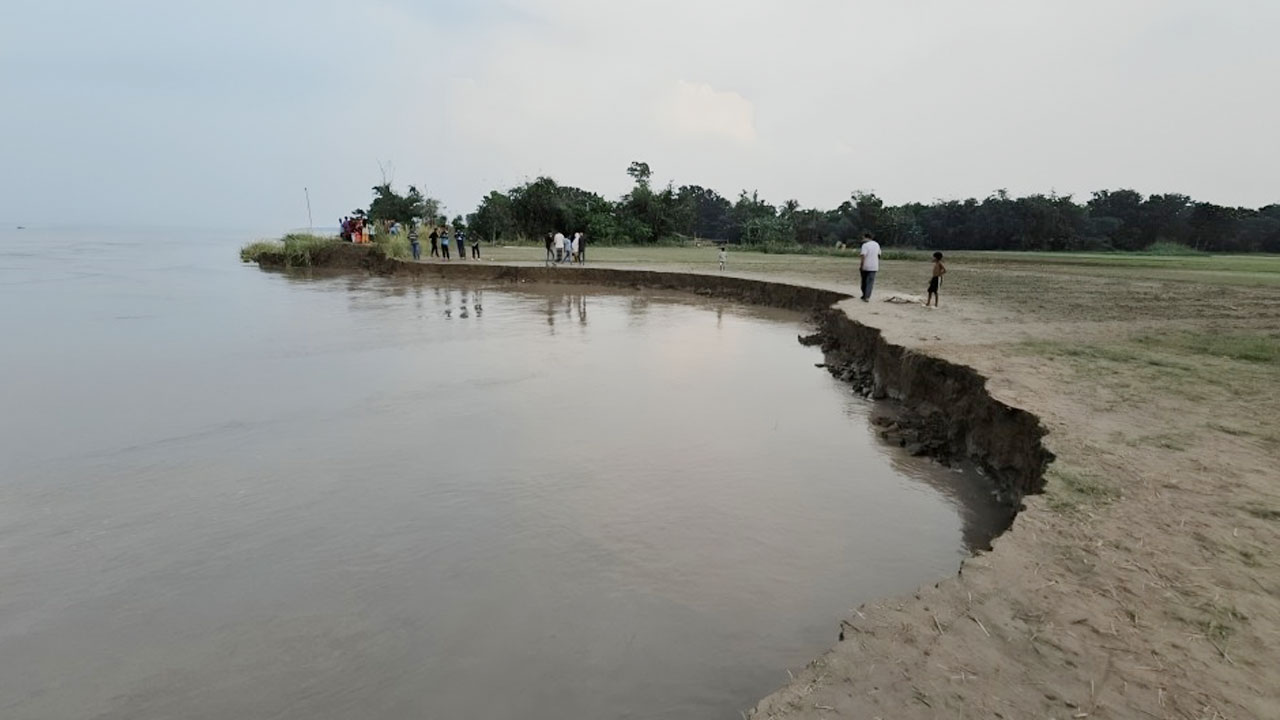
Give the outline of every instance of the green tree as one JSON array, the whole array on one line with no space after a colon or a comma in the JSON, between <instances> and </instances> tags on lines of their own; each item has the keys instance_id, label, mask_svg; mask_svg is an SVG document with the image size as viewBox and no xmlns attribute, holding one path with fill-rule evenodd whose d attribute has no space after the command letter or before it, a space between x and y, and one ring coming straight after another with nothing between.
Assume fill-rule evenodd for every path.
<instances>
[{"instance_id":1,"label":"green tree","mask_svg":"<svg viewBox=\"0 0 1280 720\"><path fill-rule=\"evenodd\" d=\"M732 203L715 191L699 186L683 186L676 192L676 202L682 206L682 212L689 221L689 226L681 231L698 238L727 239L731 218Z\"/></svg>"},{"instance_id":2,"label":"green tree","mask_svg":"<svg viewBox=\"0 0 1280 720\"><path fill-rule=\"evenodd\" d=\"M648 163L637 161L633 161L628 168L627 174L633 178L638 186L649 187L652 172Z\"/></svg>"},{"instance_id":3,"label":"green tree","mask_svg":"<svg viewBox=\"0 0 1280 720\"><path fill-rule=\"evenodd\" d=\"M475 212L468 217L468 225L477 236L493 242L515 234L515 224L512 215L511 200L506 194L496 191L492 191L484 198Z\"/></svg>"},{"instance_id":4,"label":"green tree","mask_svg":"<svg viewBox=\"0 0 1280 720\"><path fill-rule=\"evenodd\" d=\"M436 199L426 197L415 187L411 185L405 195L397 194L388 182L372 187L374 198L367 212L367 216L376 221L393 221L408 225L421 219L434 217L439 212L440 204Z\"/></svg>"},{"instance_id":5,"label":"green tree","mask_svg":"<svg viewBox=\"0 0 1280 720\"><path fill-rule=\"evenodd\" d=\"M1145 248L1158 241L1186 242L1189 232L1188 221L1193 203L1189 197L1181 194L1150 195L1143 204L1140 215L1141 237L1141 246Z\"/></svg>"},{"instance_id":6,"label":"green tree","mask_svg":"<svg viewBox=\"0 0 1280 720\"><path fill-rule=\"evenodd\" d=\"M1119 222L1105 224L1113 228L1108 237L1110 247L1121 250L1137 250L1145 246L1142 235L1142 206L1144 199L1141 194L1132 190L1123 189L1119 190L1102 190L1094 192L1087 204L1090 219L1113 218Z\"/></svg>"},{"instance_id":7,"label":"green tree","mask_svg":"<svg viewBox=\"0 0 1280 720\"><path fill-rule=\"evenodd\" d=\"M777 209L759 197L758 191L753 191L749 194L743 189L730 212L730 224L727 240L737 243L751 243L768 242L765 238L775 238L777 226L771 222L777 218Z\"/></svg>"},{"instance_id":8,"label":"green tree","mask_svg":"<svg viewBox=\"0 0 1280 720\"><path fill-rule=\"evenodd\" d=\"M1195 204L1188 219L1190 232L1189 240L1193 248L1208 251L1227 251L1236 249L1234 241L1239 222L1239 213L1236 209L1205 202Z\"/></svg>"}]
</instances>

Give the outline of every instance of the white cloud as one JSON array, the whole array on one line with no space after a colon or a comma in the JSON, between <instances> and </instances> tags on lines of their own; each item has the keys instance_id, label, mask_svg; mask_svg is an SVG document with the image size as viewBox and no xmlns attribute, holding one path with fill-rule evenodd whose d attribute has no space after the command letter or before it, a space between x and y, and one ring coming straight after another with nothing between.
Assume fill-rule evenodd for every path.
<instances>
[{"instance_id":1,"label":"white cloud","mask_svg":"<svg viewBox=\"0 0 1280 720\"><path fill-rule=\"evenodd\" d=\"M666 130L676 135L707 136L732 140L741 143L749 143L756 140L755 109L751 102L737 93L728 91L718 91L706 84L691 83L681 80L657 108L657 121Z\"/></svg>"},{"instance_id":2,"label":"white cloud","mask_svg":"<svg viewBox=\"0 0 1280 720\"><path fill-rule=\"evenodd\" d=\"M379 160L395 162L398 182L425 185L456 213L469 211L484 193L540 174L616 196L630 187L624 170L633 159L650 163L657 182L697 183L731 195L751 188L777 203L792 197L806 205L835 206L855 188L873 189L891 202L985 195L1002 186L1014 193L1130 186L1145 192L1177 191L1215 202L1257 205L1280 201L1273 174L1280 161L1280 136L1270 128L1280 111L1280 95L1266 91L1280 73L1280 46L1267 35L1280 21L1280 3L1256 0L1211 5L1193 0L1082 0L1069 4L998 0L633 0L476 0L444 2L342 0L202 3L197 21L157 0L122 0L138 12L103 11L56 22L51 3L5 5L9 25L31 28L0 49L0 89L23 100L23 112L0 116L0 136L22 139L0 147L0 216L65 213L68 203L91 219L157 218L169 209L186 221L220 220L228 206L259 219L295 222L297 208L281 212L308 185L319 217L329 218L367 201ZM114 42L123 32L139 42Z\"/></svg>"}]
</instances>

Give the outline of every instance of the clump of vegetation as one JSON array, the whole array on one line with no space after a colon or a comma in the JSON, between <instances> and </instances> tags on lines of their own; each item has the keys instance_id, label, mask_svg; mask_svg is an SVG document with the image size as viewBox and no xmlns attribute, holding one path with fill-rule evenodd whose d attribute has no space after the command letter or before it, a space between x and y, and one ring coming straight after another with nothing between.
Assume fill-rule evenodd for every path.
<instances>
[{"instance_id":1,"label":"clump of vegetation","mask_svg":"<svg viewBox=\"0 0 1280 720\"><path fill-rule=\"evenodd\" d=\"M1269 507L1260 503L1251 503L1243 506L1242 509L1249 514L1258 519L1268 521L1280 521L1280 509Z\"/></svg>"},{"instance_id":2,"label":"clump of vegetation","mask_svg":"<svg viewBox=\"0 0 1280 720\"><path fill-rule=\"evenodd\" d=\"M243 247L240 254L242 261L282 265L286 267L309 267L319 264L325 253L333 250L340 242L337 238L304 233L292 233L277 241L256 241Z\"/></svg>"},{"instance_id":3,"label":"clump of vegetation","mask_svg":"<svg viewBox=\"0 0 1280 720\"><path fill-rule=\"evenodd\" d=\"M1046 492L1051 509L1062 513L1078 511L1087 506L1099 506L1107 504L1119 498L1121 494L1116 487L1093 475L1056 464L1049 468L1046 474L1047 485Z\"/></svg>"},{"instance_id":4,"label":"clump of vegetation","mask_svg":"<svg viewBox=\"0 0 1280 720\"><path fill-rule=\"evenodd\" d=\"M856 241L845 249L827 245L803 245L792 243L778 242L742 245L734 248L741 251L758 252L764 254L793 254L836 257L858 257L860 244ZM908 261L927 260L931 254L927 251L901 248L883 249L880 259Z\"/></svg>"},{"instance_id":5,"label":"clump of vegetation","mask_svg":"<svg viewBox=\"0 0 1280 720\"><path fill-rule=\"evenodd\" d=\"M1174 256L1188 256L1203 255L1208 254L1203 251L1189 246L1185 244L1167 240L1160 240L1146 247L1143 252L1144 254Z\"/></svg>"},{"instance_id":6,"label":"clump of vegetation","mask_svg":"<svg viewBox=\"0 0 1280 720\"><path fill-rule=\"evenodd\" d=\"M393 234L384 231L374 235L373 246L386 257L394 259L409 259L412 254L411 246L406 232Z\"/></svg>"},{"instance_id":7,"label":"clump of vegetation","mask_svg":"<svg viewBox=\"0 0 1280 720\"><path fill-rule=\"evenodd\" d=\"M1187 332L1165 337L1157 340L1164 344L1199 354L1242 361L1261 363L1280 363L1280 336L1271 334L1191 333Z\"/></svg>"},{"instance_id":8,"label":"clump of vegetation","mask_svg":"<svg viewBox=\"0 0 1280 720\"><path fill-rule=\"evenodd\" d=\"M1207 638L1216 643L1224 643L1239 631L1240 626L1248 622L1248 617L1234 606L1221 605L1215 602L1205 602L1195 609L1197 617L1187 618L1190 623L1199 628ZM1218 647L1219 651L1223 653L1223 649Z\"/></svg>"},{"instance_id":9,"label":"clump of vegetation","mask_svg":"<svg viewBox=\"0 0 1280 720\"><path fill-rule=\"evenodd\" d=\"M267 241L263 240L250 243L241 248L240 253L241 260L246 263L253 262L258 262L263 259L283 254L284 246L281 241Z\"/></svg>"}]
</instances>

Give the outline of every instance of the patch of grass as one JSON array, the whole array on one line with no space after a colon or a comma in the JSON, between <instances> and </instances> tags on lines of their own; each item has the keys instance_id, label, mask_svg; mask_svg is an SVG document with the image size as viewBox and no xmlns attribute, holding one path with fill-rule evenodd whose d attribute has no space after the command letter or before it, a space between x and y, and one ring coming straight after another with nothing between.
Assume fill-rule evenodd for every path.
<instances>
[{"instance_id":1,"label":"patch of grass","mask_svg":"<svg viewBox=\"0 0 1280 720\"><path fill-rule=\"evenodd\" d=\"M1223 606L1209 600L1197 608L1201 616L1190 621L1208 637L1219 642L1224 642L1237 632L1239 625L1247 622L1248 618L1234 606Z\"/></svg>"},{"instance_id":2,"label":"patch of grass","mask_svg":"<svg viewBox=\"0 0 1280 720\"><path fill-rule=\"evenodd\" d=\"M1121 363L1132 363L1144 361L1144 357L1135 350L1116 345L1082 344L1051 340L1035 340L1022 343L1023 349L1034 354L1052 358L1062 357L1090 361L1107 361Z\"/></svg>"},{"instance_id":3,"label":"patch of grass","mask_svg":"<svg viewBox=\"0 0 1280 720\"><path fill-rule=\"evenodd\" d=\"M334 237L321 236L304 233L292 233L277 241L258 241L244 246L241 250L241 260L247 262L259 262L278 263L288 267L309 267L315 265L322 254L335 247L340 241Z\"/></svg>"},{"instance_id":4,"label":"patch of grass","mask_svg":"<svg viewBox=\"0 0 1280 720\"><path fill-rule=\"evenodd\" d=\"M1242 561L1247 567L1254 568L1258 568L1262 564L1258 553L1252 549L1237 549L1237 552L1240 556Z\"/></svg>"},{"instance_id":5,"label":"patch of grass","mask_svg":"<svg viewBox=\"0 0 1280 720\"><path fill-rule=\"evenodd\" d=\"M287 234L283 239L285 263L289 267L309 267L316 264L316 260L319 255L337 245L340 241L336 238L300 233Z\"/></svg>"},{"instance_id":6,"label":"patch of grass","mask_svg":"<svg viewBox=\"0 0 1280 720\"><path fill-rule=\"evenodd\" d=\"M774 244L740 245L728 245L729 251L754 252L769 255L785 254L830 257L851 258L856 260L859 256L859 247L857 243L843 249L825 245ZM921 250L898 248L887 248L882 250L881 260L927 261L931 256L930 252Z\"/></svg>"},{"instance_id":7,"label":"patch of grass","mask_svg":"<svg viewBox=\"0 0 1280 720\"><path fill-rule=\"evenodd\" d=\"M255 241L242 247L240 251L240 255L242 262L256 262L265 256L278 255L283 254L284 248L283 242L279 241Z\"/></svg>"},{"instance_id":8,"label":"patch of grass","mask_svg":"<svg viewBox=\"0 0 1280 720\"><path fill-rule=\"evenodd\" d=\"M1256 503L1250 503L1240 508L1253 517L1266 521L1280 521L1280 509L1269 507Z\"/></svg>"},{"instance_id":9,"label":"patch of grass","mask_svg":"<svg viewBox=\"0 0 1280 720\"><path fill-rule=\"evenodd\" d=\"M1271 364L1280 363L1280 334L1248 334L1205 332L1183 332L1169 335L1144 337L1141 342L1169 347L1191 353L1242 361Z\"/></svg>"},{"instance_id":10,"label":"patch of grass","mask_svg":"<svg viewBox=\"0 0 1280 720\"><path fill-rule=\"evenodd\" d=\"M1208 255L1205 252L1180 243L1166 240L1162 240L1153 243L1144 250L1137 254L1157 255L1166 256L1197 256Z\"/></svg>"},{"instance_id":11,"label":"patch of grass","mask_svg":"<svg viewBox=\"0 0 1280 720\"><path fill-rule=\"evenodd\" d=\"M1243 429L1211 421L1206 424L1208 428L1231 436L1240 437L1249 437L1254 436L1254 433Z\"/></svg>"},{"instance_id":12,"label":"patch of grass","mask_svg":"<svg viewBox=\"0 0 1280 720\"><path fill-rule=\"evenodd\" d=\"M930 251L905 249L892 249L883 250L881 254L881 259L891 261L899 260L902 261L916 261L927 262L931 260L932 254Z\"/></svg>"},{"instance_id":13,"label":"patch of grass","mask_svg":"<svg viewBox=\"0 0 1280 720\"><path fill-rule=\"evenodd\" d=\"M1065 467L1055 463L1046 472L1046 494L1050 508L1061 513L1076 512L1087 506L1102 506L1120 498L1121 494L1116 487L1092 474Z\"/></svg>"},{"instance_id":14,"label":"patch of grass","mask_svg":"<svg viewBox=\"0 0 1280 720\"><path fill-rule=\"evenodd\" d=\"M1178 452L1187 451L1187 439L1184 435L1172 433L1162 433L1150 435L1139 436L1125 442L1132 447L1153 447Z\"/></svg>"},{"instance_id":15,"label":"patch of grass","mask_svg":"<svg viewBox=\"0 0 1280 720\"><path fill-rule=\"evenodd\" d=\"M408 259L413 255L407 232L392 234L385 231L374 236L373 245L388 258L399 259Z\"/></svg>"}]
</instances>

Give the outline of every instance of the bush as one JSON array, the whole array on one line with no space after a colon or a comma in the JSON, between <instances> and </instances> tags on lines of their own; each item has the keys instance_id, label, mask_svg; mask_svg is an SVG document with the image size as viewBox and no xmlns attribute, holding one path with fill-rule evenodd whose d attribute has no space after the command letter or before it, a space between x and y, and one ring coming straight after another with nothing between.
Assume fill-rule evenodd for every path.
<instances>
[{"instance_id":1,"label":"bush","mask_svg":"<svg viewBox=\"0 0 1280 720\"><path fill-rule=\"evenodd\" d=\"M284 246L281 241L256 241L243 246L240 251L240 255L242 262L257 262L266 257L279 256L283 256Z\"/></svg>"},{"instance_id":2,"label":"bush","mask_svg":"<svg viewBox=\"0 0 1280 720\"><path fill-rule=\"evenodd\" d=\"M340 241L335 237L328 237L302 233L292 233L277 241L257 241L244 246L240 253L242 261L281 265L288 267L310 267L317 264L323 254L335 248Z\"/></svg>"},{"instance_id":3,"label":"bush","mask_svg":"<svg viewBox=\"0 0 1280 720\"><path fill-rule=\"evenodd\" d=\"M1182 255L1201 255L1205 254L1204 252L1183 244L1177 242L1166 240L1159 240L1148 246L1143 252L1147 254L1175 256Z\"/></svg>"},{"instance_id":4,"label":"bush","mask_svg":"<svg viewBox=\"0 0 1280 720\"><path fill-rule=\"evenodd\" d=\"M394 235L388 232L384 231L374 235L373 246L387 258L398 259L407 259L412 257L412 251L407 232L403 231Z\"/></svg>"},{"instance_id":5,"label":"bush","mask_svg":"<svg viewBox=\"0 0 1280 720\"><path fill-rule=\"evenodd\" d=\"M310 267L316 264L320 255L336 246L340 241L334 237L328 237L302 233L287 234L283 239L285 266L290 267Z\"/></svg>"}]
</instances>

